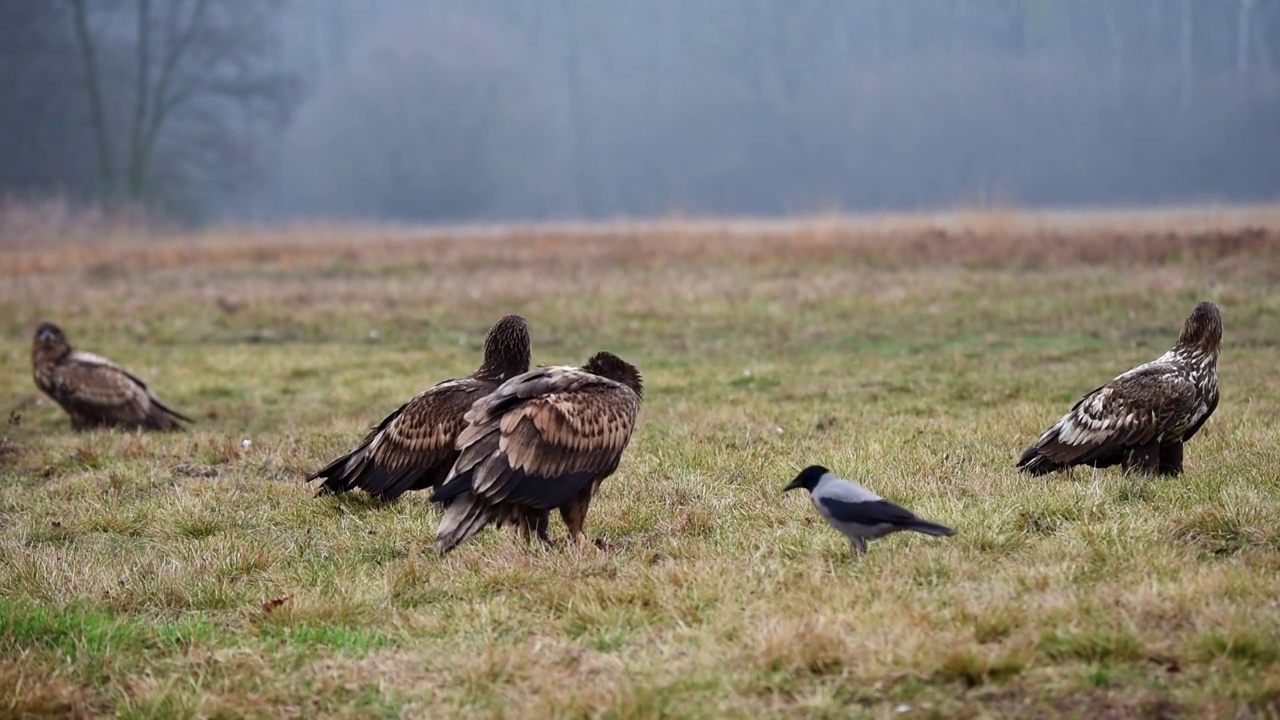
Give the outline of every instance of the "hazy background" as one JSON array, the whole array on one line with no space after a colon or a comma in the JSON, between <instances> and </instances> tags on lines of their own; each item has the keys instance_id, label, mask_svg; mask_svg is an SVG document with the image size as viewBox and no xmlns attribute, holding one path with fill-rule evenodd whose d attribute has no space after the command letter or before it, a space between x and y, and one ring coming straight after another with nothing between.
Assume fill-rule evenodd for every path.
<instances>
[{"instance_id":1,"label":"hazy background","mask_svg":"<svg viewBox=\"0 0 1280 720\"><path fill-rule=\"evenodd\" d=\"M0 193L12 203L58 197L71 204L148 210L194 221L365 218L421 222L647 216L673 213L770 215L831 210L931 208L983 201L1024 205L1110 205L1280 198L1280 0L294 0L0 0Z\"/></svg>"}]
</instances>

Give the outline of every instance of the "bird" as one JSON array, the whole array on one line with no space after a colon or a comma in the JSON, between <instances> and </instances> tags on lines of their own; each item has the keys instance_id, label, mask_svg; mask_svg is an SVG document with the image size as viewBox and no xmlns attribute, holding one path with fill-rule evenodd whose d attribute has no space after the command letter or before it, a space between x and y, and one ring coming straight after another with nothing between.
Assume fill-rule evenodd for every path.
<instances>
[{"instance_id":1,"label":"bird","mask_svg":"<svg viewBox=\"0 0 1280 720\"><path fill-rule=\"evenodd\" d=\"M1082 464L1100 469L1120 464L1124 470L1173 477L1183 472L1184 444L1191 440L1215 411L1219 402L1217 367L1223 330L1220 309L1212 302L1198 302L1185 321L1175 345L1153 361L1135 367L1081 397L1074 406L1023 452L1015 467L1036 477Z\"/></svg>"},{"instance_id":2,"label":"bird","mask_svg":"<svg viewBox=\"0 0 1280 720\"><path fill-rule=\"evenodd\" d=\"M444 483L433 491L433 499L447 506L436 537L440 552L448 552L492 522L516 525L527 538L534 534L549 545L549 512L558 510L572 540L580 538L590 502L602 481L616 470L633 434L643 394L643 381L639 369L610 352L599 351L580 367L560 366L541 367L511 379L485 398L478 400L466 414L467 427L459 434L457 444L460 454Z\"/></svg>"},{"instance_id":3,"label":"bird","mask_svg":"<svg viewBox=\"0 0 1280 720\"><path fill-rule=\"evenodd\" d=\"M61 328L49 321L39 323L33 337L32 352L33 375L36 386L59 405L70 417L72 428L76 430L111 427L133 430L164 431L180 431L185 429L180 421L191 423L192 419L178 412L159 399L139 377L109 360L91 353L73 350Z\"/></svg>"},{"instance_id":4,"label":"bird","mask_svg":"<svg viewBox=\"0 0 1280 720\"><path fill-rule=\"evenodd\" d=\"M948 527L921 519L910 511L885 499L857 483L839 477L822 465L810 465L803 470L784 488L783 493L802 488L809 491L811 500L826 522L848 538L859 556L866 555L867 542L903 530L909 530L935 536L951 536L956 532Z\"/></svg>"},{"instance_id":5,"label":"bird","mask_svg":"<svg viewBox=\"0 0 1280 720\"><path fill-rule=\"evenodd\" d=\"M485 339L482 362L476 371L464 377L448 379L431 386L397 408L369 431L357 447L306 478L306 482L323 479L317 495L340 494L358 488L385 502L395 501L406 492L434 487L446 477L458 455L454 442L465 425L463 416L476 400L487 395L508 379L528 371L531 351L527 320L519 314L509 314L499 319L490 329Z\"/></svg>"}]
</instances>

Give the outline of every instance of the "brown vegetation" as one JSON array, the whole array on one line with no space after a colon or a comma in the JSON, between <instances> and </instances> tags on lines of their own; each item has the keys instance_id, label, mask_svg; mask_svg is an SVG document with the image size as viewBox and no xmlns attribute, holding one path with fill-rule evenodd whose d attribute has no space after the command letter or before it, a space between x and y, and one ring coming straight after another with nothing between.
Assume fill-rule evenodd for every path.
<instances>
[{"instance_id":1,"label":"brown vegetation","mask_svg":"<svg viewBox=\"0 0 1280 720\"><path fill-rule=\"evenodd\" d=\"M788 222L691 220L602 226L416 230L323 227L242 231L6 246L0 288L0 412L22 416L4 428L0 478L0 714L182 716L556 716L1267 717L1280 698L1280 460L1274 350L1280 336L1280 215L1272 208L1088 215L970 212L928 217L826 218ZM634 360L645 376L646 398L628 455L594 500L588 530L612 547L531 548L509 533L485 532L444 558L431 549L440 513L415 493L386 508L357 495L317 499L301 479L359 439L371 424L428 384L474 369L488 325L513 310L529 318L535 364L574 362L601 348ZM1012 468L1019 451L1075 397L1170 345L1197 299L1223 307L1222 406L1188 448L1184 476L1144 480L1105 470L1027 479ZM29 335L40 318L60 322L87 346L143 373L197 421L181 436L75 432L30 381ZM887 537L862 561L781 487L808 462L820 462L958 531L954 538Z\"/></svg>"}]
</instances>

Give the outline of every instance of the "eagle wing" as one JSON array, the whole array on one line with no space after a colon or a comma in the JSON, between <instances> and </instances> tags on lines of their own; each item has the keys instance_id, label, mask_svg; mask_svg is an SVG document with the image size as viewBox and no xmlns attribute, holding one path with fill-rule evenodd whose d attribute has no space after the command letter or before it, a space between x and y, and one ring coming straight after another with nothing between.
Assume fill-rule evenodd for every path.
<instances>
[{"instance_id":1,"label":"eagle wing","mask_svg":"<svg viewBox=\"0 0 1280 720\"><path fill-rule=\"evenodd\" d=\"M639 407L639 397L625 385L571 368L557 367L536 370L508 381L494 393L476 403L467 415L468 425L457 438L460 455L438 496L443 502L468 491L487 504L508 503L544 510L562 506L588 483L607 477L616 469L631 437Z\"/></svg>"},{"instance_id":2,"label":"eagle wing","mask_svg":"<svg viewBox=\"0 0 1280 720\"><path fill-rule=\"evenodd\" d=\"M1215 385L1204 400L1203 409L1201 413L1193 419L1193 423L1187 430L1183 436L1182 440L1184 443L1192 439L1198 432L1204 424L1215 411L1219 402L1219 393Z\"/></svg>"},{"instance_id":3,"label":"eagle wing","mask_svg":"<svg viewBox=\"0 0 1280 720\"><path fill-rule=\"evenodd\" d=\"M1078 464L1096 464L1102 466L1118 462L1124 451L1177 436L1180 440L1192 421L1199 401L1199 394L1195 385L1175 363L1152 363L1127 372L1084 396L1024 453L1017 466L1036 475Z\"/></svg>"},{"instance_id":4,"label":"eagle wing","mask_svg":"<svg viewBox=\"0 0 1280 720\"><path fill-rule=\"evenodd\" d=\"M434 486L443 480L457 456L455 442L459 433L465 426L464 416L475 400L494 388L494 383L471 378L444 381L424 391L392 412L367 434L358 447L307 478L311 480L324 478L321 492L344 492L358 487L384 500L394 500L405 492Z\"/></svg>"},{"instance_id":5,"label":"eagle wing","mask_svg":"<svg viewBox=\"0 0 1280 720\"><path fill-rule=\"evenodd\" d=\"M53 375L52 389L55 398L80 425L104 424L165 430L181 428L177 420L192 421L166 405L155 396L144 381L111 361L91 353L75 352L59 364Z\"/></svg>"}]
</instances>

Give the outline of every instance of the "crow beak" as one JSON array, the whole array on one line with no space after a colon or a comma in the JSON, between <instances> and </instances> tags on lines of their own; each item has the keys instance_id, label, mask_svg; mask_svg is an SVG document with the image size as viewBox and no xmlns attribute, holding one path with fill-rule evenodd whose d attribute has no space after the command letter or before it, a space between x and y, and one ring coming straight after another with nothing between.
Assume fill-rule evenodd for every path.
<instances>
[{"instance_id":1,"label":"crow beak","mask_svg":"<svg viewBox=\"0 0 1280 720\"><path fill-rule=\"evenodd\" d=\"M790 491L801 487L798 480L794 480L784 488L782 492L785 493Z\"/></svg>"}]
</instances>

